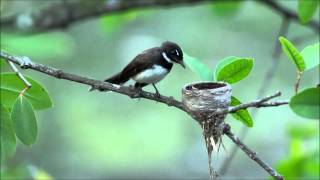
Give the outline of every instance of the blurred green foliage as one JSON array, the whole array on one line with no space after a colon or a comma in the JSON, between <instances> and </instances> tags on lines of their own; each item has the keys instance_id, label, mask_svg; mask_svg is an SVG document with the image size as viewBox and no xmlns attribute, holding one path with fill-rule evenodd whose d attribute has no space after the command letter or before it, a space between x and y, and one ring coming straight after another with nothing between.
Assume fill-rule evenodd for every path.
<instances>
[{"instance_id":1,"label":"blurred green foliage","mask_svg":"<svg viewBox=\"0 0 320 180\"><path fill-rule=\"evenodd\" d=\"M299 18L301 22L301 23L305 24L309 22L312 18L316 12L316 11L320 4L318 0L299 0L298 7L298 12Z\"/></svg>"},{"instance_id":2,"label":"blurred green foliage","mask_svg":"<svg viewBox=\"0 0 320 180\"><path fill-rule=\"evenodd\" d=\"M57 32L42 34L38 34L26 36L24 35L7 32L1 32L1 48L9 52L19 55L29 56L42 62L48 62L44 60L49 59L60 62L66 58L70 58L74 51L75 45L71 37L67 34L63 32Z\"/></svg>"},{"instance_id":3,"label":"blurred green foliage","mask_svg":"<svg viewBox=\"0 0 320 180\"><path fill-rule=\"evenodd\" d=\"M9 111L1 104L0 103L1 112L0 117L1 115L1 127L0 125L1 133L1 157L1 165L4 165L5 161L13 156L16 150L16 139L15 134L13 128L12 122Z\"/></svg>"},{"instance_id":4,"label":"blurred green foliage","mask_svg":"<svg viewBox=\"0 0 320 180\"><path fill-rule=\"evenodd\" d=\"M309 124L307 123L295 125L291 125L289 129L289 134L291 138L290 143L290 151L287 157L279 162L277 166L278 171L287 179L294 179L298 178L305 179L315 179L319 178L320 174L320 157L319 148L317 145L319 136L318 121L317 124Z\"/></svg>"},{"instance_id":5,"label":"blurred green foliage","mask_svg":"<svg viewBox=\"0 0 320 180\"><path fill-rule=\"evenodd\" d=\"M38 168L33 165L26 165L22 164L18 166L13 168L7 169L1 172L1 178L6 179L26 179L43 180L53 180L54 178L44 170Z\"/></svg>"},{"instance_id":6,"label":"blurred green foliage","mask_svg":"<svg viewBox=\"0 0 320 180\"><path fill-rule=\"evenodd\" d=\"M240 1L236 0L237 1L221 1L216 2L211 5L212 7L212 12L217 15L219 16L226 17L234 17L240 9L243 3L244 2Z\"/></svg>"},{"instance_id":7,"label":"blurred green foliage","mask_svg":"<svg viewBox=\"0 0 320 180\"><path fill-rule=\"evenodd\" d=\"M319 61L317 61L319 57L320 52L320 43L316 43L312 45L310 45L306 47L301 51L301 55L303 58L305 62L306 66L306 70L312 69L313 68L317 66L319 66Z\"/></svg>"}]
</instances>

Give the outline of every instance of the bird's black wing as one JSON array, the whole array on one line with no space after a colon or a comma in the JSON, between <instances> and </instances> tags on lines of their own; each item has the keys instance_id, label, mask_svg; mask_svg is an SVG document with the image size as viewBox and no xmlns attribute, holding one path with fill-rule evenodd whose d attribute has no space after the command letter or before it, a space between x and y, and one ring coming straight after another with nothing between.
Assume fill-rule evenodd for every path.
<instances>
[{"instance_id":1,"label":"bird's black wing","mask_svg":"<svg viewBox=\"0 0 320 180\"><path fill-rule=\"evenodd\" d=\"M121 73L123 76L127 76L130 78L145 70L146 69L152 68L153 64L154 66L154 61L155 61L160 57L158 57L160 53L160 48L156 47L154 48L153 48L146 50L140 54L139 54L123 69Z\"/></svg>"},{"instance_id":2,"label":"bird's black wing","mask_svg":"<svg viewBox=\"0 0 320 180\"><path fill-rule=\"evenodd\" d=\"M121 72L105 80L105 81L116 84L120 84L124 83L134 76L146 69L152 68L153 64L154 66L154 61L157 61L159 57L159 54L161 54L159 46L154 48L148 49L137 55Z\"/></svg>"}]
</instances>

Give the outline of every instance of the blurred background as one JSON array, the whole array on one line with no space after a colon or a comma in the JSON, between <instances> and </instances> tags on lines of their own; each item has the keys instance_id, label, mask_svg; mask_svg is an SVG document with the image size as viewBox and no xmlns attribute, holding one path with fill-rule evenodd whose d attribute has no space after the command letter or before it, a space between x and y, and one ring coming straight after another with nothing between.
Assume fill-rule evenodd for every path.
<instances>
[{"instance_id":1,"label":"blurred background","mask_svg":"<svg viewBox=\"0 0 320 180\"><path fill-rule=\"evenodd\" d=\"M147 178L166 179L208 179L207 153L200 126L183 111L144 99L133 99L114 93L88 92L88 86L53 78L31 70L27 70L22 73L29 75L44 85L53 99L55 107L37 112L39 134L37 143L30 147L19 144L15 157L8 164L12 174L21 172L26 166L28 170L35 168L41 169L50 177L57 179ZM206 64L213 70L218 61L228 56L251 57L255 59L254 68L249 77L233 86L233 94L245 102L256 99L266 73L273 61L272 56L282 19L280 15L261 3L250 1L236 2L222 1L211 3L133 10L105 16L100 16L77 22L64 29L41 32L26 32L17 28L1 28L1 48L13 54L28 56L36 62L62 69L69 72L101 80L116 73L140 52L151 47L158 46L164 41L168 40L178 43L185 52ZM287 105L282 107L261 108L254 118L254 124L244 142L272 166L294 178L319 179L319 151L319 121L300 118L291 111ZM294 66L285 55L281 55L274 77L266 86L266 95L280 90L283 95L278 99L289 99L294 93L294 85L296 78L296 72ZM187 83L201 80L198 76L189 69L183 69L179 66L175 66L167 77L157 85L161 94L181 100L181 87ZM268 179L269 175L240 150L223 178L234 179ZM20 12L32 13L62 1L1 0L1 19ZM287 39L300 39L296 45L300 51L306 46L319 41L319 36L311 29L296 22L290 22ZM303 74L301 89L319 84L319 67ZM227 138L223 138L226 151L222 150L213 156L213 165L218 169L234 144ZM230 116L225 119L231 126L236 135L244 125ZM297 0L281 0L280 4L297 12ZM145 90L153 92L153 87L146 87ZM84 7L89 7L88 1L83 1ZM302 128L307 135L300 137ZM0 71L8 71L7 67L2 67ZM319 16L314 17L319 22Z\"/></svg>"}]
</instances>

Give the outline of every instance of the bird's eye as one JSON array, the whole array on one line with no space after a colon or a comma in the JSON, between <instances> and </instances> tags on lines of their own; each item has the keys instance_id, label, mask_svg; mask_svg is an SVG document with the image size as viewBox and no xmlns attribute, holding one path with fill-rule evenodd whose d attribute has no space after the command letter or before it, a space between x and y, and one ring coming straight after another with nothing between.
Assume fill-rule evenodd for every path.
<instances>
[{"instance_id":1,"label":"bird's eye","mask_svg":"<svg viewBox=\"0 0 320 180\"><path fill-rule=\"evenodd\" d=\"M179 54L178 50L175 50L176 55L179 56Z\"/></svg>"}]
</instances>

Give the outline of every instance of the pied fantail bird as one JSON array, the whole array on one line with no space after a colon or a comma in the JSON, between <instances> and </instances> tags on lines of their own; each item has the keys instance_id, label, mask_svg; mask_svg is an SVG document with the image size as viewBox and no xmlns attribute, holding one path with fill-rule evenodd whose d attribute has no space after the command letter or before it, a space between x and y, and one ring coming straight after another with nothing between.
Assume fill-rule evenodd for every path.
<instances>
[{"instance_id":1,"label":"pied fantail bird","mask_svg":"<svg viewBox=\"0 0 320 180\"><path fill-rule=\"evenodd\" d=\"M134 87L140 89L147 85L152 84L156 91L157 96L160 95L155 85L157 83L163 79L170 71L174 63L180 64L185 69L185 65L183 61L183 53L181 49L177 44L172 42L166 41L160 47L156 47L148 49L137 55L128 65L123 68L123 70L111 77L103 81L111 83L121 85L130 80L131 79L136 82ZM90 89L93 90L94 88Z\"/></svg>"}]
</instances>

